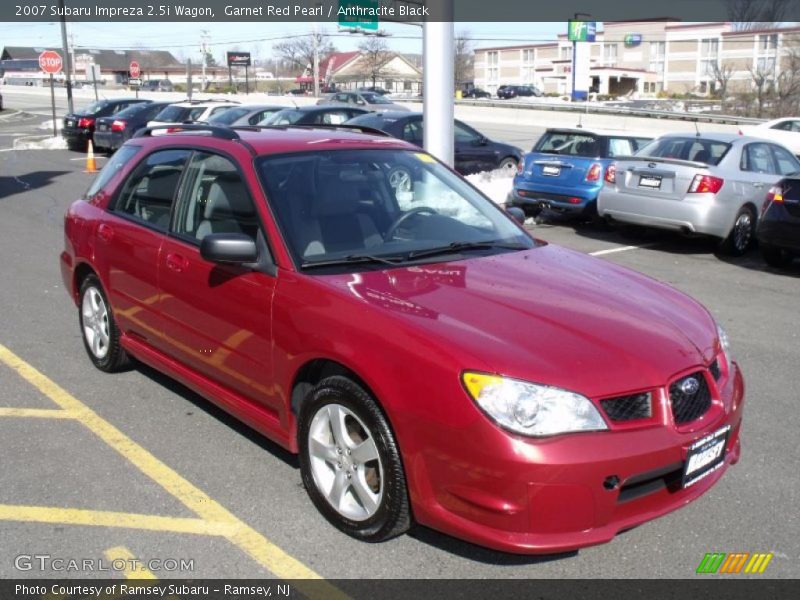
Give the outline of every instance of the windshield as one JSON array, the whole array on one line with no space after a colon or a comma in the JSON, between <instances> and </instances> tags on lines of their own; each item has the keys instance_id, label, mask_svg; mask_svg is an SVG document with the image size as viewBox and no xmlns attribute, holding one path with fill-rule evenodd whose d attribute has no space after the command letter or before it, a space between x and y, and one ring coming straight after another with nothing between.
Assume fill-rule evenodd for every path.
<instances>
[{"instance_id":1,"label":"windshield","mask_svg":"<svg viewBox=\"0 0 800 600\"><path fill-rule=\"evenodd\" d=\"M210 123L229 125L240 118L246 115L251 111L247 108L231 108L218 113L208 119L207 122Z\"/></svg>"},{"instance_id":2,"label":"windshield","mask_svg":"<svg viewBox=\"0 0 800 600\"><path fill-rule=\"evenodd\" d=\"M587 157L594 157L598 156L601 149L597 139L594 136L582 133L551 131L547 131L540 139L533 149L534 152L572 156Z\"/></svg>"},{"instance_id":3,"label":"windshield","mask_svg":"<svg viewBox=\"0 0 800 600\"><path fill-rule=\"evenodd\" d=\"M659 158L668 158L698 162L713 166L717 166L731 146L727 143L693 137L688 138L670 137L655 140L637 152L636 156Z\"/></svg>"},{"instance_id":4,"label":"windshield","mask_svg":"<svg viewBox=\"0 0 800 600\"><path fill-rule=\"evenodd\" d=\"M303 117L304 113L301 111L293 109L284 109L272 114L260 122L259 125L290 125L296 123Z\"/></svg>"},{"instance_id":5,"label":"windshield","mask_svg":"<svg viewBox=\"0 0 800 600\"><path fill-rule=\"evenodd\" d=\"M301 267L342 259L359 259L376 257L398 263L412 261L415 254L443 248L441 261L502 251L535 247L535 242L495 205L463 180L425 153L402 150L371 150L307 151L290 155L266 156L257 160L258 171L291 252ZM448 250L450 245L474 245L467 251Z\"/></svg>"},{"instance_id":6,"label":"windshield","mask_svg":"<svg viewBox=\"0 0 800 600\"><path fill-rule=\"evenodd\" d=\"M393 103L382 96L376 93L362 93L361 95L367 103L372 104L391 104Z\"/></svg>"}]
</instances>

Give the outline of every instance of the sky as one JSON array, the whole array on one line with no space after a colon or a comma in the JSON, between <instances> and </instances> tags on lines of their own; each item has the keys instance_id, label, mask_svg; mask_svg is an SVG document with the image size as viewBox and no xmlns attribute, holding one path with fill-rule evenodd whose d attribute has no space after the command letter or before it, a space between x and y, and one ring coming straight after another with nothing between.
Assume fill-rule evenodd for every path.
<instances>
[{"instance_id":1,"label":"sky","mask_svg":"<svg viewBox=\"0 0 800 600\"><path fill-rule=\"evenodd\" d=\"M212 54L221 62L226 50L250 51L256 59L270 59L272 45L280 40L310 32L313 26L309 23L276 23L264 22L230 23L213 22L181 23L115 23L78 22L67 24L77 46L120 49L141 48L169 50L181 60L188 58L199 59L200 37L204 29L210 34ZM469 32L475 47L510 45L522 42L551 41L559 33L565 32L567 24L555 23L457 23L455 32ZM0 27L0 46L61 46L60 28L57 23L15 23L1 22ZM422 53L422 30L419 26L387 23L381 27L391 36L385 38L392 50L405 53ZM338 32L336 23L319 24L319 29L331 35L331 40L339 51L355 50L364 36Z\"/></svg>"}]
</instances>

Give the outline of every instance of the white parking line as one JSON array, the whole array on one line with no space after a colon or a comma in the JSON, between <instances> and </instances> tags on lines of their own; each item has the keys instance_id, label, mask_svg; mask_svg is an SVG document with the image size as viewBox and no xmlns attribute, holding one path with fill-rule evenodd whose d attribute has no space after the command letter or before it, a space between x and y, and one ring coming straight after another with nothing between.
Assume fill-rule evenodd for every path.
<instances>
[{"instance_id":1,"label":"white parking line","mask_svg":"<svg viewBox=\"0 0 800 600\"><path fill-rule=\"evenodd\" d=\"M650 243L637 246L626 246L608 249L592 252L588 255L594 256L598 256L627 251L651 247L655 245L655 243Z\"/></svg>"}]
</instances>

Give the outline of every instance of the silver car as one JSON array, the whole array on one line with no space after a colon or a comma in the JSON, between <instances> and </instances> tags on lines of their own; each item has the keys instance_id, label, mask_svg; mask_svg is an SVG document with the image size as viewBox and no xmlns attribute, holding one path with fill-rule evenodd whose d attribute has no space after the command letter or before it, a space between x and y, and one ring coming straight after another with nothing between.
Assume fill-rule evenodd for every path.
<instances>
[{"instance_id":1,"label":"silver car","mask_svg":"<svg viewBox=\"0 0 800 600\"><path fill-rule=\"evenodd\" d=\"M619 158L606 176L606 183L598 198L598 214L612 221L713 236L720 239L720 250L736 256L745 253L754 239L759 210L770 188L783 177L800 171L800 162L789 150L778 144L749 136L710 134L671 134L658 138L637 152L635 156Z\"/></svg>"},{"instance_id":2,"label":"silver car","mask_svg":"<svg viewBox=\"0 0 800 600\"><path fill-rule=\"evenodd\" d=\"M395 111L410 111L407 107L393 102L385 97L375 92L363 91L357 92L338 92L319 100L316 104L347 104L357 106L374 112Z\"/></svg>"}]
</instances>

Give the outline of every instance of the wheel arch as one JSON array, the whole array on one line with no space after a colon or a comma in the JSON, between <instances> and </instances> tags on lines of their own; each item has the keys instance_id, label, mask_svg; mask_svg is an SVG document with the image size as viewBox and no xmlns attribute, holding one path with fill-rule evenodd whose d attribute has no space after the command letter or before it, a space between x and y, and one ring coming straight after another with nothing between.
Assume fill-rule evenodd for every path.
<instances>
[{"instance_id":1,"label":"wheel arch","mask_svg":"<svg viewBox=\"0 0 800 600\"><path fill-rule=\"evenodd\" d=\"M99 276L92 266L86 262L81 262L76 265L73 274L72 288L71 292L73 299L77 302L81 286L84 280L90 275L96 275L99 279Z\"/></svg>"}]
</instances>

